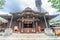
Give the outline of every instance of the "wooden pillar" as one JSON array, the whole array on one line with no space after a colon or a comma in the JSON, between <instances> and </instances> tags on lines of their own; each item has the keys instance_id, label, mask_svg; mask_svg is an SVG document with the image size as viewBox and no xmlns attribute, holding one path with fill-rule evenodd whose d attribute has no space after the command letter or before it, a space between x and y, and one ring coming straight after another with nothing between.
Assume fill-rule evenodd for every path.
<instances>
[{"instance_id":1,"label":"wooden pillar","mask_svg":"<svg viewBox=\"0 0 60 40\"><path fill-rule=\"evenodd\" d=\"M47 29L48 27L48 26L45 15L44 14L44 19L46 26Z\"/></svg>"},{"instance_id":2,"label":"wooden pillar","mask_svg":"<svg viewBox=\"0 0 60 40\"><path fill-rule=\"evenodd\" d=\"M22 31L20 32L23 32L23 16L22 19Z\"/></svg>"},{"instance_id":3,"label":"wooden pillar","mask_svg":"<svg viewBox=\"0 0 60 40\"><path fill-rule=\"evenodd\" d=\"M12 15L9 27L10 29L12 24L13 19L13 15Z\"/></svg>"},{"instance_id":4,"label":"wooden pillar","mask_svg":"<svg viewBox=\"0 0 60 40\"><path fill-rule=\"evenodd\" d=\"M34 21L35 18L33 16L33 32L35 32L35 28Z\"/></svg>"},{"instance_id":5,"label":"wooden pillar","mask_svg":"<svg viewBox=\"0 0 60 40\"><path fill-rule=\"evenodd\" d=\"M37 33L37 28L38 24L37 26L37 20L36 23L36 31Z\"/></svg>"},{"instance_id":6,"label":"wooden pillar","mask_svg":"<svg viewBox=\"0 0 60 40\"><path fill-rule=\"evenodd\" d=\"M35 18L33 16L33 29L34 27L34 20Z\"/></svg>"},{"instance_id":7,"label":"wooden pillar","mask_svg":"<svg viewBox=\"0 0 60 40\"><path fill-rule=\"evenodd\" d=\"M21 22L19 20L19 28L21 28Z\"/></svg>"}]
</instances>

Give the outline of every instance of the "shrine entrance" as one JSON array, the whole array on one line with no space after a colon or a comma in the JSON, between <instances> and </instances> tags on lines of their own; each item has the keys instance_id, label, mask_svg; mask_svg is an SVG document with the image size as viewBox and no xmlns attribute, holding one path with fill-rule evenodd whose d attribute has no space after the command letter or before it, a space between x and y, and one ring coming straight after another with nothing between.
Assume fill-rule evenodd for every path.
<instances>
[{"instance_id":1,"label":"shrine entrance","mask_svg":"<svg viewBox=\"0 0 60 40\"><path fill-rule=\"evenodd\" d=\"M37 31L35 29L37 28L33 27L33 22L31 21L25 21L24 20L23 25L21 32L26 33L33 33Z\"/></svg>"},{"instance_id":2,"label":"shrine entrance","mask_svg":"<svg viewBox=\"0 0 60 40\"><path fill-rule=\"evenodd\" d=\"M33 22L30 21L26 21L22 24L24 25L23 28L33 28Z\"/></svg>"}]
</instances>

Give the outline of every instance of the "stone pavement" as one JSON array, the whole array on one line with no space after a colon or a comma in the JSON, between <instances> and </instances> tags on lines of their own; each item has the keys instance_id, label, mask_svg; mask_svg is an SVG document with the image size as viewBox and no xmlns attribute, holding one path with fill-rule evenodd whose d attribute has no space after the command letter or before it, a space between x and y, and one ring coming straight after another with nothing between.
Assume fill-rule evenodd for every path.
<instances>
[{"instance_id":1,"label":"stone pavement","mask_svg":"<svg viewBox=\"0 0 60 40\"><path fill-rule=\"evenodd\" d=\"M12 35L8 36L0 36L0 40L60 40L60 37L54 36L48 36L44 33L13 33Z\"/></svg>"}]
</instances>

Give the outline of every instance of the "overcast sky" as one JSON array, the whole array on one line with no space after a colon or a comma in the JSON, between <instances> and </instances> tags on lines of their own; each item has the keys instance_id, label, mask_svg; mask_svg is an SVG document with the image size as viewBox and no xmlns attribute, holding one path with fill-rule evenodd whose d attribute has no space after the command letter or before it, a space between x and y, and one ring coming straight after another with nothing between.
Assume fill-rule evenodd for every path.
<instances>
[{"instance_id":1,"label":"overcast sky","mask_svg":"<svg viewBox=\"0 0 60 40\"><path fill-rule=\"evenodd\" d=\"M3 5L3 9L0 9L0 14L8 14L10 12L22 11L24 8L29 7L35 10L36 10L35 4L35 0L6 0L6 2L4 6ZM55 9L51 7L51 3L48 3L48 0L42 0L42 8L44 8L47 12L48 10L49 14L57 14Z\"/></svg>"}]
</instances>

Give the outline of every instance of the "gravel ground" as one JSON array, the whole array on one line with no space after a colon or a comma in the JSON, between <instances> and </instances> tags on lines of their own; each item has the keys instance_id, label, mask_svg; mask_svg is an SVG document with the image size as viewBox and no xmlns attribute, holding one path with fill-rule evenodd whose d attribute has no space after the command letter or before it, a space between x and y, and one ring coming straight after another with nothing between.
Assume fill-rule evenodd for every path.
<instances>
[{"instance_id":1,"label":"gravel ground","mask_svg":"<svg viewBox=\"0 0 60 40\"><path fill-rule=\"evenodd\" d=\"M0 36L0 40L60 40L60 37L58 36L47 36L46 34L42 33L13 33L12 35L6 36Z\"/></svg>"}]
</instances>

